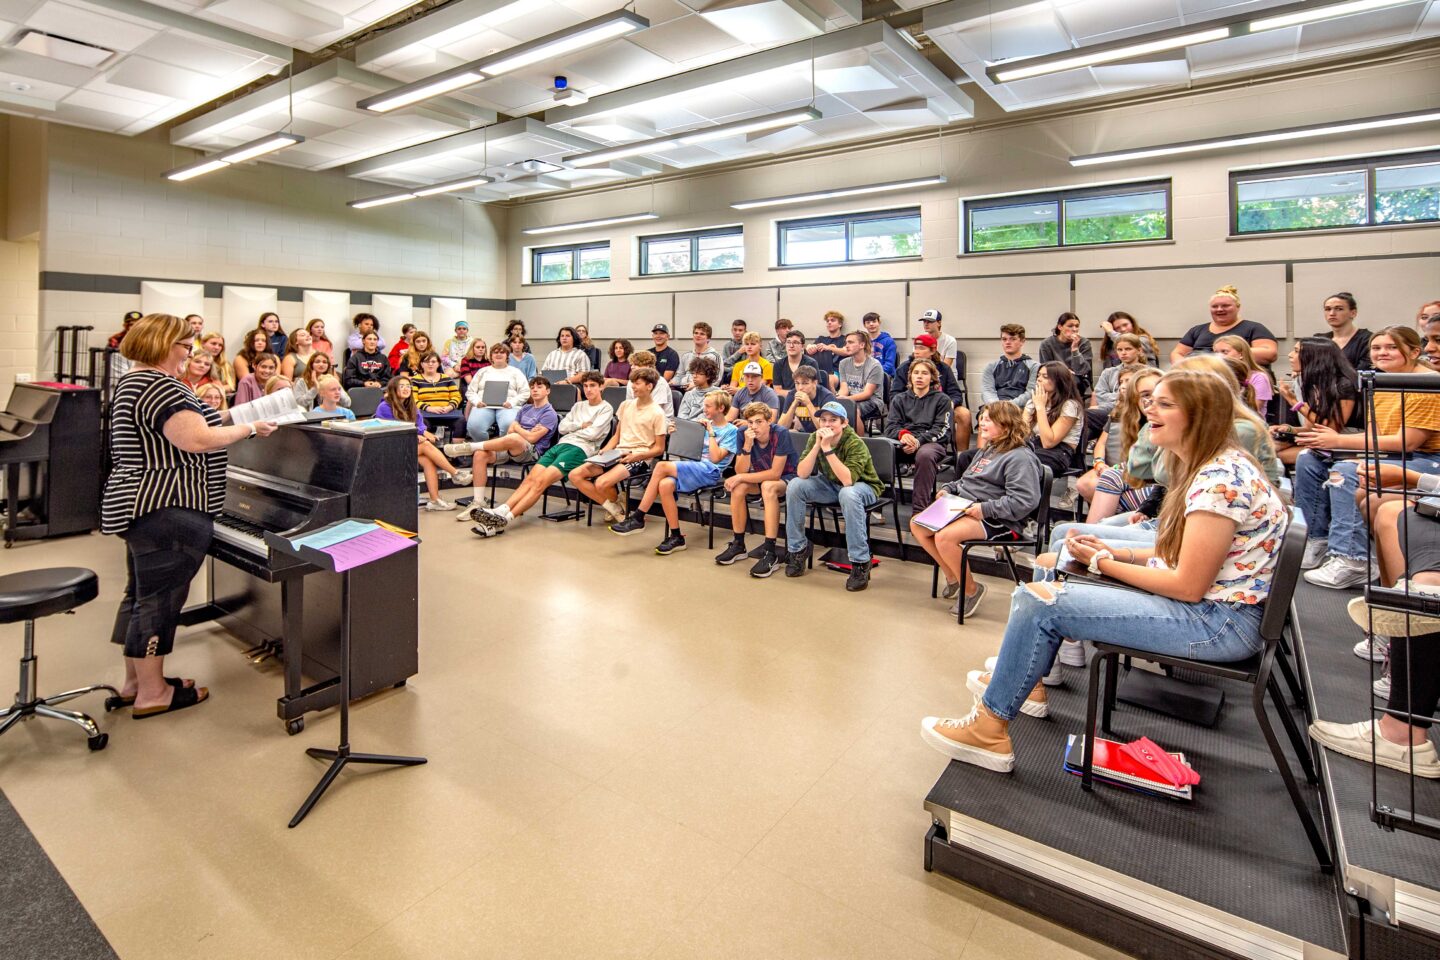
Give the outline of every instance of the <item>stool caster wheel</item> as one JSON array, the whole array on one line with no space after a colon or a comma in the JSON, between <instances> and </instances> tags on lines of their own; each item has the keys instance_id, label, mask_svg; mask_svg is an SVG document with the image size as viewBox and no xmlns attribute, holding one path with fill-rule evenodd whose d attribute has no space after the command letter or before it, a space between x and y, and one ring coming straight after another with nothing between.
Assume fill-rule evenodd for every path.
<instances>
[{"instance_id":1,"label":"stool caster wheel","mask_svg":"<svg viewBox=\"0 0 1440 960\"><path fill-rule=\"evenodd\" d=\"M108 733L101 733L93 737L88 738L88 745L91 752L103 750L106 746L108 742Z\"/></svg>"},{"instance_id":2,"label":"stool caster wheel","mask_svg":"<svg viewBox=\"0 0 1440 960\"><path fill-rule=\"evenodd\" d=\"M302 717L287 721L286 726L287 733L292 736L297 735L303 731L305 726L305 719Z\"/></svg>"}]
</instances>

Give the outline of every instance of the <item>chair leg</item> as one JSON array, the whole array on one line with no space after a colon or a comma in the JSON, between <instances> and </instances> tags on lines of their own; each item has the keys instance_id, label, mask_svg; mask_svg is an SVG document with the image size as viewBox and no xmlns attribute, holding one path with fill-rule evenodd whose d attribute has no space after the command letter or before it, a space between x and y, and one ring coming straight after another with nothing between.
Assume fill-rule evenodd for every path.
<instances>
[{"instance_id":1,"label":"chair leg","mask_svg":"<svg viewBox=\"0 0 1440 960\"><path fill-rule=\"evenodd\" d=\"M899 501L898 490L892 500L892 512L900 550L900 558L902 562L908 561L908 547L905 537L905 531L900 522Z\"/></svg>"},{"instance_id":2,"label":"chair leg","mask_svg":"<svg viewBox=\"0 0 1440 960\"><path fill-rule=\"evenodd\" d=\"M1018 585L1023 584L1014 561L1010 546L1001 544L1000 548L1013 580Z\"/></svg>"},{"instance_id":3,"label":"chair leg","mask_svg":"<svg viewBox=\"0 0 1440 960\"><path fill-rule=\"evenodd\" d=\"M961 553L961 585L957 595L957 623L962 627L965 622L964 612L965 602L965 596L964 587L965 573L968 568L968 560L970 548L970 543L963 543Z\"/></svg>"},{"instance_id":4,"label":"chair leg","mask_svg":"<svg viewBox=\"0 0 1440 960\"><path fill-rule=\"evenodd\" d=\"M1333 871L1333 863L1328 846L1319 831L1296 781L1289 763L1276 737L1265 707L1265 692L1258 684L1251 700L1257 722L1266 740L1276 766L1283 780L1322 871L1329 873ZM1273 678L1266 683L1267 687L1273 686Z\"/></svg>"},{"instance_id":5,"label":"chair leg","mask_svg":"<svg viewBox=\"0 0 1440 960\"><path fill-rule=\"evenodd\" d=\"M1104 657L1108 662L1105 677L1104 703L1101 718L1101 729L1108 734L1112 733L1112 718L1117 696L1119 665L1119 657L1115 654L1108 654Z\"/></svg>"},{"instance_id":6,"label":"chair leg","mask_svg":"<svg viewBox=\"0 0 1440 960\"><path fill-rule=\"evenodd\" d=\"M932 569L931 599L935 599L939 597L938 579L939 575L939 567L937 563Z\"/></svg>"},{"instance_id":7,"label":"chair leg","mask_svg":"<svg viewBox=\"0 0 1440 960\"><path fill-rule=\"evenodd\" d=\"M35 708L35 715L56 719L64 720L75 724L83 729L89 737L95 737L99 735L99 728L88 715L74 711L60 710L38 703Z\"/></svg>"},{"instance_id":8,"label":"chair leg","mask_svg":"<svg viewBox=\"0 0 1440 960\"><path fill-rule=\"evenodd\" d=\"M112 686L105 684L98 684L75 689L39 699L39 703L54 706L90 693L101 691L106 691L115 696L119 696L119 691Z\"/></svg>"},{"instance_id":9,"label":"chair leg","mask_svg":"<svg viewBox=\"0 0 1440 960\"><path fill-rule=\"evenodd\" d=\"M1107 657L1095 656L1090 663L1087 692L1087 708L1085 730L1085 739L1082 757L1082 789L1088 792L1093 790L1093 760L1094 756L1093 745L1096 734L1096 724L1102 668L1109 662Z\"/></svg>"},{"instance_id":10,"label":"chair leg","mask_svg":"<svg viewBox=\"0 0 1440 960\"><path fill-rule=\"evenodd\" d=\"M1294 702L1298 708L1308 716L1309 712L1309 705L1308 698L1287 655L1288 646L1283 638L1276 648L1276 663L1285 681Z\"/></svg>"},{"instance_id":11,"label":"chair leg","mask_svg":"<svg viewBox=\"0 0 1440 960\"><path fill-rule=\"evenodd\" d=\"M1266 689L1272 700L1306 778L1306 782L1312 786L1320 783L1308 745L1285 702L1280 686L1272 673L1266 682Z\"/></svg>"}]
</instances>

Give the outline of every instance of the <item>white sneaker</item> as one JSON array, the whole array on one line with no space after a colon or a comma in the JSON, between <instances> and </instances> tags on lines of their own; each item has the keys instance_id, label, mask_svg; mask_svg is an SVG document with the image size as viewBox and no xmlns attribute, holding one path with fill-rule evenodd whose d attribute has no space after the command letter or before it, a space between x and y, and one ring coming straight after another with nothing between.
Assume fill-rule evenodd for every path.
<instances>
[{"instance_id":1,"label":"white sneaker","mask_svg":"<svg viewBox=\"0 0 1440 960\"><path fill-rule=\"evenodd\" d=\"M1369 762L1374 749L1374 760L1380 765L1408 773L1413 768L1416 776L1431 779L1440 779L1440 764L1434 744L1429 741L1410 747L1392 742L1376 734L1376 721L1349 723L1339 723L1317 720L1309 726L1309 736L1319 744L1342 755Z\"/></svg>"},{"instance_id":2,"label":"white sneaker","mask_svg":"<svg viewBox=\"0 0 1440 960\"><path fill-rule=\"evenodd\" d=\"M992 676L989 671L968 671L967 676L967 689L978 699L982 698ZM1048 715L1048 703L1043 697L1043 691L1040 699L1036 699L1033 691L1021 705L1021 712L1032 717L1043 718Z\"/></svg>"},{"instance_id":3,"label":"white sneaker","mask_svg":"<svg viewBox=\"0 0 1440 960\"><path fill-rule=\"evenodd\" d=\"M1073 511L1078 501L1078 490L1074 483L1073 478L1067 478L1066 488L1059 498L1057 504L1058 509L1066 512Z\"/></svg>"},{"instance_id":4,"label":"white sneaker","mask_svg":"<svg viewBox=\"0 0 1440 960\"><path fill-rule=\"evenodd\" d=\"M1328 554L1328 539L1312 538L1307 541L1301 564L1301 570L1309 570L1320 566Z\"/></svg>"},{"instance_id":5,"label":"white sneaker","mask_svg":"<svg viewBox=\"0 0 1440 960\"><path fill-rule=\"evenodd\" d=\"M1066 666L1081 667L1087 667L1087 660L1083 642L1066 640L1062 642L1057 657L1057 662Z\"/></svg>"},{"instance_id":6,"label":"white sneaker","mask_svg":"<svg viewBox=\"0 0 1440 960\"><path fill-rule=\"evenodd\" d=\"M424 506L425 510L431 512L446 512L457 509L456 505L442 499L436 499L434 500L427 500Z\"/></svg>"},{"instance_id":7,"label":"white sneaker","mask_svg":"<svg viewBox=\"0 0 1440 960\"><path fill-rule=\"evenodd\" d=\"M1304 574L1305 580L1314 585L1332 589L1343 589L1363 585L1367 578L1367 564L1364 560L1347 558L1331 554L1321 566Z\"/></svg>"},{"instance_id":8,"label":"white sneaker","mask_svg":"<svg viewBox=\"0 0 1440 960\"><path fill-rule=\"evenodd\" d=\"M1391 679L1387 671L1387 673L1372 683L1372 690L1375 697L1388 702L1391 692Z\"/></svg>"},{"instance_id":9,"label":"white sneaker","mask_svg":"<svg viewBox=\"0 0 1440 960\"><path fill-rule=\"evenodd\" d=\"M467 442L455 442L445 444L442 449L447 458L452 458L472 455L475 444Z\"/></svg>"},{"instance_id":10,"label":"white sneaker","mask_svg":"<svg viewBox=\"0 0 1440 960\"><path fill-rule=\"evenodd\" d=\"M1376 634L1362 639L1355 644L1353 648L1354 654L1364 660L1376 662L1382 662L1387 659L1389 652L1389 637ZM1351 601L1352 606L1357 603L1364 605L1364 598L1360 597Z\"/></svg>"},{"instance_id":11,"label":"white sneaker","mask_svg":"<svg viewBox=\"0 0 1440 960\"><path fill-rule=\"evenodd\" d=\"M1057 657L1050 670L1042 679L1042 684L1048 687L1059 686L1063 684L1063 674ZM984 671L992 674L998 664L998 656L991 656L984 661Z\"/></svg>"},{"instance_id":12,"label":"white sneaker","mask_svg":"<svg viewBox=\"0 0 1440 960\"><path fill-rule=\"evenodd\" d=\"M457 486L470 486L473 479L473 472L468 469L460 469L455 472L451 479Z\"/></svg>"},{"instance_id":13,"label":"white sneaker","mask_svg":"<svg viewBox=\"0 0 1440 960\"><path fill-rule=\"evenodd\" d=\"M618 500L614 501L602 501L601 505L603 510L612 522L618 522L625 518L625 513Z\"/></svg>"}]
</instances>

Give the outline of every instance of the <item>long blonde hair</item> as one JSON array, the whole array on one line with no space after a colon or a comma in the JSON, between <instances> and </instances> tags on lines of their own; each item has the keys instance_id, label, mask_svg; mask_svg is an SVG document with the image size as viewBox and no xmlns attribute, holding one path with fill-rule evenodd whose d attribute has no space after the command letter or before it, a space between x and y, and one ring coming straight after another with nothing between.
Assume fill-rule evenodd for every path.
<instances>
[{"instance_id":1,"label":"long blonde hair","mask_svg":"<svg viewBox=\"0 0 1440 960\"><path fill-rule=\"evenodd\" d=\"M1163 376L1163 372L1154 367L1140 366L1135 368L1119 397L1112 420L1118 421L1121 431L1123 449L1128 451L1136 441L1144 419L1143 411L1140 405L1138 384L1141 380L1153 378L1157 379Z\"/></svg>"},{"instance_id":2,"label":"long blonde hair","mask_svg":"<svg viewBox=\"0 0 1440 960\"><path fill-rule=\"evenodd\" d=\"M1262 450L1267 450L1270 458L1275 456L1274 445L1267 426L1253 408L1254 394L1253 386L1244 381L1241 368L1237 361L1213 354L1192 354L1174 366L1173 370L1186 370L1215 373L1232 391L1234 412L1233 419L1244 419L1251 422L1259 439Z\"/></svg>"},{"instance_id":3,"label":"long blonde hair","mask_svg":"<svg viewBox=\"0 0 1440 960\"><path fill-rule=\"evenodd\" d=\"M1254 463L1254 458L1241 446L1235 430L1234 417L1225 414L1236 405L1234 391L1219 377L1198 369L1176 369L1165 375L1157 386L1164 386L1177 407L1187 419L1186 445L1182 455L1166 449L1164 455L1170 483L1160 511L1156 554L1172 568L1177 566L1183 539L1189 489L1198 471L1226 449L1235 448Z\"/></svg>"},{"instance_id":4,"label":"long blonde hair","mask_svg":"<svg viewBox=\"0 0 1440 960\"><path fill-rule=\"evenodd\" d=\"M203 332L199 339L197 346L203 349L203 344L210 339L218 339L221 343L221 349L219 354L212 354L213 361L212 371L217 374L216 379L221 381L226 390L233 390L236 384L233 366L225 354L226 342L223 334L218 331Z\"/></svg>"}]
</instances>

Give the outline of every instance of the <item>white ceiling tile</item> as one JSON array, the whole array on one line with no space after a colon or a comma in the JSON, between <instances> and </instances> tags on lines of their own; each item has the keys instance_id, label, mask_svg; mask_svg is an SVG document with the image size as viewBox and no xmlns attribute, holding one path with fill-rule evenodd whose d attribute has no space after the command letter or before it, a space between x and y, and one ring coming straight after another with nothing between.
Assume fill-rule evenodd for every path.
<instances>
[{"instance_id":1,"label":"white ceiling tile","mask_svg":"<svg viewBox=\"0 0 1440 960\"><path fill-rule=\"evenodd\" d=\"M48 82L13 73L0 72L0 95L18 95L22 98L32 98L40 100L59 100L75 88L68 85ZM17 89L17 85L29 88L24 90Z\"/></svg>"},{"instance_id":2,"label":"white ceiling tile","mask_svg":"<svg viewBox=\"0 0 1440 960\"><path fill-rule=\"evenodd\" d=\"M256 58L254 53L226 47L206 40L183 31L171 30L156 36L147 41L134 51L139 55L218 78L227 76L253 63Z\"/></svg>"},{"instance_id":3,"label":"white ceiling tile","mask_svg":"<svg viewBox=\"0 0 1440 960\"><path fill-rule=\"evenodd\" d=\"M145 58L132 55L106 73L105 78L111 84L178 99L198 99L221 92L220 86L215 79L196 72Z\"/></svg>"},{"instance_id":4,"label":"white ceiling tile","mask_svg":"<svg viewBox=\"0 0 1440 960\"><path fill-rule=\"evenodd\" d=\"M634 7L635 12L649 20L652 27L676 18L690 15L692 12L690 8L676 0L635 0ZM613 2L610 9L614 9Z\"/></svg>"},{"instance_id":5,"label":"white ceiling tile","mask_svg":"<svg viewBox=\"0 0 1440 960\"><path fill-rule=\"evenodd\" d=\"M1091 68L1096 79L1107 92L1117 92L1121 90L1188 82L1190 75L1189 62L1182 56L1171 59L1098 66Z\"/></svg>"},{"instance_id":6,"label":"white ceiling tile","mask_svg":"<svg viewBox=\"0 0 1440 960\"><path fill-rule=\"evenodd\" d=\"M1192 47L1188 51L1188 59L1196 76L1219 70L1231 70L1249 63L1270 62L1279 57L1292 57L1297 47L1300 27L1293 27L1236 37Z\"/></svg>"},{"instance_id":7,"label":"white ceiling tile","mask_svg":"<svg viewBox=\"0 0 1440 960\"><path fill-rule=\"evenodd\" d=\"M682 63L721 52L748 48L738 39L698 16L690 15L651 27L634 35L632 42L675 63Z\"/></svg>"},{"instance_id":8,"label":"white ceiling tile","mask_svg":"<svg viewBox=\"0 0 1440 960\"><path fill-rule=\"evenodd\" d=\"M653 124L639 118L609 117L602 116L588 119L573 126L574 131L609 144L625 143L655 138L657 132Z\"/></svg>"},{"instance_id":9,"label":"white ceiling tile","mask_svg":"<svg viewBox=\"0 0 1440 960\"><path fill-rule=\"evenodd\" d=\"M147 26L77 7L48 0L25 20L27 26L64 37L68 37L113 50L130 51L156 35L159 25Z\"/></svg>"},{"instance_id":10,"label":"white ceiling tile","mask_svg":"<svg viewBox=\"0 0 1440 960\"><path fill-rule=\"evenodd\" d=\"M798 0L720 0L701 9L700 15L723 30L748 43L782 43L820 35L825 31L824 19Z\"/></svg>"},{"instance_id":11,"label":"white ceiling tile","mask_svg":"<svg viewBox=\"0 0 1440 960\"><path fill-rule=\"evenodd\" d=\"M815 70L815 85L821 89L833 94L886 91L894 91L897 87L895 79L869 61L846 66L829 67Z\"/></svg>"},{"instance_id":12,"label":"white ceiling tile","mask_svg":"<svg viewBox=\"0 0 1440 960\"><path fill-rule=\"evenodd\" d=\"M1097 42L1095 38L1165 29L1179 24L1179 10L1175 0L1126 0L1122 4L1110 0L1061 0L1057 4L1057 11L1061 21L1075 39L1084 43Z\"/></svg>"},{"instance_id":13,"label":"white ceiling tile","mask_svg":"<svg viewBox=\"0 0 1440 960\"><path fill-rule=\"evenodd\" d=\"M668 61L626 40L621 39L592 50L568 65L577 73L587 76L611 89L616 89L668 74L672 68Z\"/></svg>"},{"instance_id":14,"label":"white ceiling tile","mask_svg":"<svg viewBox=\"0 0 1440 960\"><path fill-rule=\"evenodd\" d=\"M1022 101L1029 103L1042 103L1100 94L1101 89L1089 70L1073 70L1066 72L1005 83Z\"/></svg>"},{"instance_id":15,"label":"white ceiling tile","mask_svg":"<svg viewBox=\"0 0 1440 960\"><path fill-rule=\"evenodd\" d=\"M1336 19L1317 22L1301 26L1300 47L1302 55L1308 51L1378 42L1383 42L1386 38L1407 35L1417 27L1426 4L1416 3Z\"/></svg>"},{"instance_id":16,"label":"white ceiling tile","mask_svg":"<svg viewBox=\"0 0 1440 960\"><path fill-rule=\"evenodd\" d=\"M322 8L292 0L271 3L266 0L216 0L204 8L204 17L232 25L239 29L251 29L282 37L307 38L325 35L345 28L344 18Z\"/></svg>"},{"instance_id":17,"label":"white ceiling tile","mask_svg":"<svg viewBox=\"0 0 1440 960\"><path fill-rule=\"evenodd\" d=\"M134 119L147 115L155 109L154 105L83 89L74 92L63 101L73 106L87 108Z\"/></svg>"},{"instance_id":18,"label":"white ceiling tile","mask_svg":"<svg viewBox=\"0 0 1440 960\"><path fill-rule=\"evenodd\" d=\"M110 83L101 75L85 84L84 89L99 93L148 104L157 107L165 105L174 101L174 97Z\"/></svg>"},{"instance_id":19,"label":"white ceiling tile","mask_svg":"<svg viewBox=\"0 0 1440 960\"><path fill-rule=\"evenodd\" d=\"M994 17L973 21L954 30L953 35L972 55L961 54L962 60L975 58L992 62L1051 53L1072 48L1071 38L1051 9L1044 4L1008 13ZM931 37L944 49L950 49L934 32Z\"/></svg>"}]
</instances>

